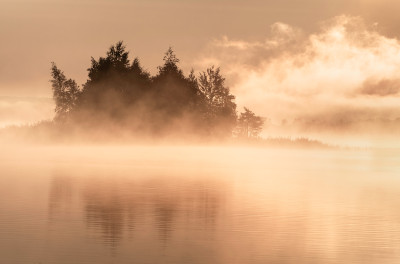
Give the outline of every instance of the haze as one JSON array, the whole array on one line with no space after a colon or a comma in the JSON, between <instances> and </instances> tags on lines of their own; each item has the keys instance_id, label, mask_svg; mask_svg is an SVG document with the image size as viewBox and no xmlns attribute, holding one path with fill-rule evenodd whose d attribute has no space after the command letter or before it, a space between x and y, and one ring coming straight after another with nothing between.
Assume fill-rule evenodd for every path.
<instances>
[{"instance_id":1,"label":"haze","mask_svg":"<svg viewBox=\"0 0 400 264\"><path fill-rule=\"evenodd\" d=\"M399 263L400 255L400 195L400 30L400 1L390 0L251 0L247 1L231 0L131 0L0 0L0 262L16 264L34 263L75 264L105 263L244 264L277 263L297 264L368 263Z\"/></svg>"},{"instance_id":2,"label":"haze","mask_svg":"<svg viewBox=\"0 0 400 264\"><path fill-rule=\"evenodd\" d=\"M181 61L181 67L187 75L192 67L199 72L211 64L220 66L232 91L237 96L238 110L247 105L269 121L264 130L264 136L309 136L331 141L332 130L343 135L363 133L365 127L370 127L374 138L389 131L393 126L397 131L399 113L397 109L399 57L400 46L398 42L400 32L397 26L400 22L396 12L400 5L397 1L312 1L167 1L10 1L2 0L0 11L0 32L2 39L0 54L2 61L0 68L0 126L31 123L45 119L50 119L54 116L49 101L39 100L43 105L38 106L38 98L51 98L49 71L50 61L56 61L66 74L81 84L85 82L91 57L98 57L104 54L104 50L117 41L124 40L132 56L138 56L146 69L153 74L162 61L162 55L169 46L173 47ZM353 136L342 142L353 141Z\"/></svg>"},{"instance_id":3,"label":"haze","mask_svg":"<svg viewBox=\"0 0 400 264\"><path fill-rule=\"evenodd\" d=\"M85 80L89 57L99 57L106 47L119 40L124 40L136 55L142 58L151 72L161 61L160 55L168 46L173 45L185 65L191 65L194 55L199 55L208 43L215 39L226 35L230 38L252 41L264 38L268 33L270 25L277 22L285 23L309 32L318 30L320 22L342 14L354 16L361 16L369 23L379 23L380 32L393 38L400 35L397 25L399 21L395 10L400 4L396 1L330 1L326 0L286 1L182 1L100 1L64 1L22 0L12 1L2 0L0 11L0 31L2 38L0 56L3 62L0 71L1 78L0 87L2 96L14 95L25 96L50 96L47 88L49 62L57 61L68 74L75 77L80 84Z\"/></svg>"}]
</instances>

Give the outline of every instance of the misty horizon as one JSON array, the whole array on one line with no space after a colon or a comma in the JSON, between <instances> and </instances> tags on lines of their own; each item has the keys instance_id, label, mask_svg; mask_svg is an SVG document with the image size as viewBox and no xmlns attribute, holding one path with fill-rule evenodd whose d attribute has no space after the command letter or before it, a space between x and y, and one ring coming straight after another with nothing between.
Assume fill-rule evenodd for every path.
<instances>
[{"instance_id":1,"label":"misty horizon","mask_svg":"<svg viewBox=\"0 0 400 264\"><path fill-rule=\"evenodd\" d=\"M400 21L398 0L247 0L113 0L0 0L0 63L0 263L11 264L165 264L259 264L264 263L301 264L331 264L400 263L400 195Z\"/></svg>"},{"instance_id":2,"label":"misty horizon","mask_svg":"<svg viewBox=\"0 0 400 264\"><path fill-rule=\"evenodd\" d=\"M379 23L371 23L361 17L348 15L342 15L329 18L315 23L316 27L311 31L301 27L280 22L270 23L267 35L249 38L237 37L232 38L227 34L214 38L196 52L193 58L184 60L178 49L177 55L181 60L180 66L186 76L192 68L197 72L202 72L210 66L220 67L223 74L226 78L226 84L235 96L238 112L244 107L248 107L266 120L261 137L307 137L337 144L348 144L357 139L361 139L356 145L380 144L390 145L400 130L400 108L397 107L400 94L400 82L395 73L399 70L397 57L391 55L400 52L400 44L396 36L388 36L382 33ZM44 120L50 120L55 116L48 101L40 101L35 98L50 97L49 83L47 80L47 93L34 94L27 92L7 96L9 89L1 88L0 107L0 128L12 125L31 125ZM156 74L156 66L146 67L148 59L143 55L135 53L135 48L128 47L128 51L143 62L144 70L152 75ZM66 69L54 59L67 76L77 80L79 84L84 84L82 73ZM74 64L82 69L83 65ZM159 62L163 56L158 56ZM67 65L73 63L71 59Z\"/></svg>"}]
</instances>

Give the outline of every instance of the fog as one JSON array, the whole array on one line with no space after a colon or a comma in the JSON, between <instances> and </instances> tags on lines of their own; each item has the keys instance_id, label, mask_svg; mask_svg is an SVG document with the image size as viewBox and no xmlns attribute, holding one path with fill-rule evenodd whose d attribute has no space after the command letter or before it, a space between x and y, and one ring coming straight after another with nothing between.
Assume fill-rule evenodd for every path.
<instances>
[{"instance_id":1,"label":"fog","mask_svg":"<svg viewBox=\"0 0 400 264\"><path fill-rule=\"evenodd\" d=\"M294 136L299 135L314 136L331 140L336 136L339 141L348 142L362 138L366 142L388 138L394 141L399 130L400 111L398 106L399 98L399 85L398 81L400 44L397 38L388 37L380 33L379 24L368 23L360 17L342 15L320 23L319 30L311 34L298 27L278 22L270 26L269 37L255 41L249 41L238 39L232 39L227 36L213 41L209 46L206 54L198 58L200 65L212 63L219 65L225 70L232 90L237 96L238 105L251 105L254 111L267 118L269 122L265 126L264 135L278 135Z\"/></svg>"},{"instance_id":2,"label":"fog","mask_svg":"<svg viewBox=\"0 0 400 264\"><path fill-rule=\"evenodd\" d=\"M366 259L379 262L384 258L389 264L398 262L398 241L400 237L397 208L400 202L398 197L399 171L398 152L368 150L360 151L338 150L282 150L244 147L164 146L41 146L3 148L0 154L2 178L0 176L0 243L3 259L11 263L37 262L76 263L131 263L139 260L144 263L202 263L206 262L223 263L310 263L310 259L320 263L365 263Z\"/></svg>"},{"instance_id":3,"label":"fog","mask_svg":"<svg viewBox=\"0 0 400 264\"><path fill-rule=\"evenodd\" d=\"M280 22L272 23L266 38L257 40L235 39L226 36L212 40L203 52L182 64L192 63L199 72L212 65L221 66L222 73L226 78L226 83L236 98L238 113L245 105L266 120L261 135L265 138L284 137L291 138L304 137L315 139L335 145L372 146L392 146L400 130L400 111L398 105L400 88L398 79L400 46L399 39L383 35L379 24L367 22L362 18L346 15L341 15L319 23L319 29L313 32L305 29ZM54 106L50 99L13 97L0 97L0 127L31 124L45 120L52 120L55 115ZM142 135L147 133L141 124L153 102L142 97L141 105L134 108L127 108L126 112L132 111L137 113L124 122L136 123L136 131L142 130ZM184 138L192 138L191 133L199 128L187 128L193 125L193 114L188 113L170 122L170 130L183 131L179 137L185 134ZM114 122L109 122L103 127L112 127L111 132L128 138L133 129L126 131ZM82 115L81 119L91 120L92 124L98 123L99 113L88 116ZM158 112L159 120L153 123L165 121L163 110L157 109L158 105L151 112ZM72 130L82 133L87 129L80 123ZM109 95L106 104L113 105L114 96ZM107 132L98 131L102 138L107 138Z\"/></svg>"},{"instance_id":4,"label":"fog","mask_svg":"<svg viewBox=\"0 0 400 264\"><path fill-rule=\"evenodd\" d=\"M5 97L0 96L0 128L11 126L21 126L25 125L34 124L40 121L45 120L49 120L53 119L54 115L54 103L51 98L25 97Z\"/></svg>"},{"instance_id":5,"label":"fog","mask_svg":"<svg viewBox=\"0 0 400 264\"><path fill-rule=\"evenodd\" d=\"M154 72L160 61L159 54L172 44L185 63L184 68L189 72L192 65L187 61L200 52L204 46L213 38L220 38L223 34L234 39L253 40L265 35L268 30L268 26L278 21L301 28L306 32L314 32L318 27L318 22L340 14L350 14L364 17L370 23L378 22L384 34L392 37L400 35L398 26L399 20L397 13L399 6L398 0L338 0L333 2L328 0L278 1L270 0L266 1L254 0L244 2L239 0L197 1L183 2L179 0L169 1L156 0L146 1L141 0L133 1L119 0L111 1L87 0L83 1L71 0L59 0L55 1L41 0L2 0L0 12L0 30L3 41L0 56L5 63L0 68L0 95L11 96L48 96L48 63L55 61L81 84L86 78L85 70L89 65L87 58L101 56L105 47L121 39L125 40L132 50L145 60L149 70Z\"/></svg>"},{"instance_id":6,"label":"fog","mask_svg":"<svg viewBox=\"0 0 400 264\"><path fill-rule=\"evenodd\" d=\"M2 37L0 73L0 262L16 264L34 263L75 264L105 263L242 264L281 263L285 264L380 263L399 263L400 257L400 140L400 35L398 9L400 4L395 0L303 0L248 0L187 1L137 0L133 1L77 0L0 0L0 33Z\"/></svg>"}]
</instances>

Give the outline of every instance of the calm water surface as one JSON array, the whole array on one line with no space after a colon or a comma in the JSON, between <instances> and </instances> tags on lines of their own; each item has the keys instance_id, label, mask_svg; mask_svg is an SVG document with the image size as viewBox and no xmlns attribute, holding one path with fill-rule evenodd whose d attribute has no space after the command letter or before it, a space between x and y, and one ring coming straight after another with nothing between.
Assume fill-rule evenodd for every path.
<instances>
[{"instance_id":1,"label":"calm water surface","mask_svg":"<svg viewBox=\"0 0 400 264\"><path fill-rule=\"evenodd\" d=\"M94 147L78 148L43 147L39 148L9 148L0 153L0 263L14 264L81 263L177 263L239 263L400 263L400 156L398 151L340 151L290 150L196 147Z\"/></svg>"}]
</instances>

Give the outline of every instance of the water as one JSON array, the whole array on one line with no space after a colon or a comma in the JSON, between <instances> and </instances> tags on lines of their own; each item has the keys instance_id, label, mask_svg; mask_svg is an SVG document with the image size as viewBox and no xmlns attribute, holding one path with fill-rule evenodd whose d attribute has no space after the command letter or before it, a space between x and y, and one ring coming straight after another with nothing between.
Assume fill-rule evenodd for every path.
<instances>
[{"instance_id":1,"label":"water","mask_svg":"<svg viewBox=\"0 0 400 264\"><path fill-rule=\"evenodd\" d=\"M43 263L179 263L378 263L400 263L400 157L397 151L383 151L291 150L197 147L42 147L38 148L10 148L1 152L0 160L0 263Z\"/></svg>"}]
</instances>

